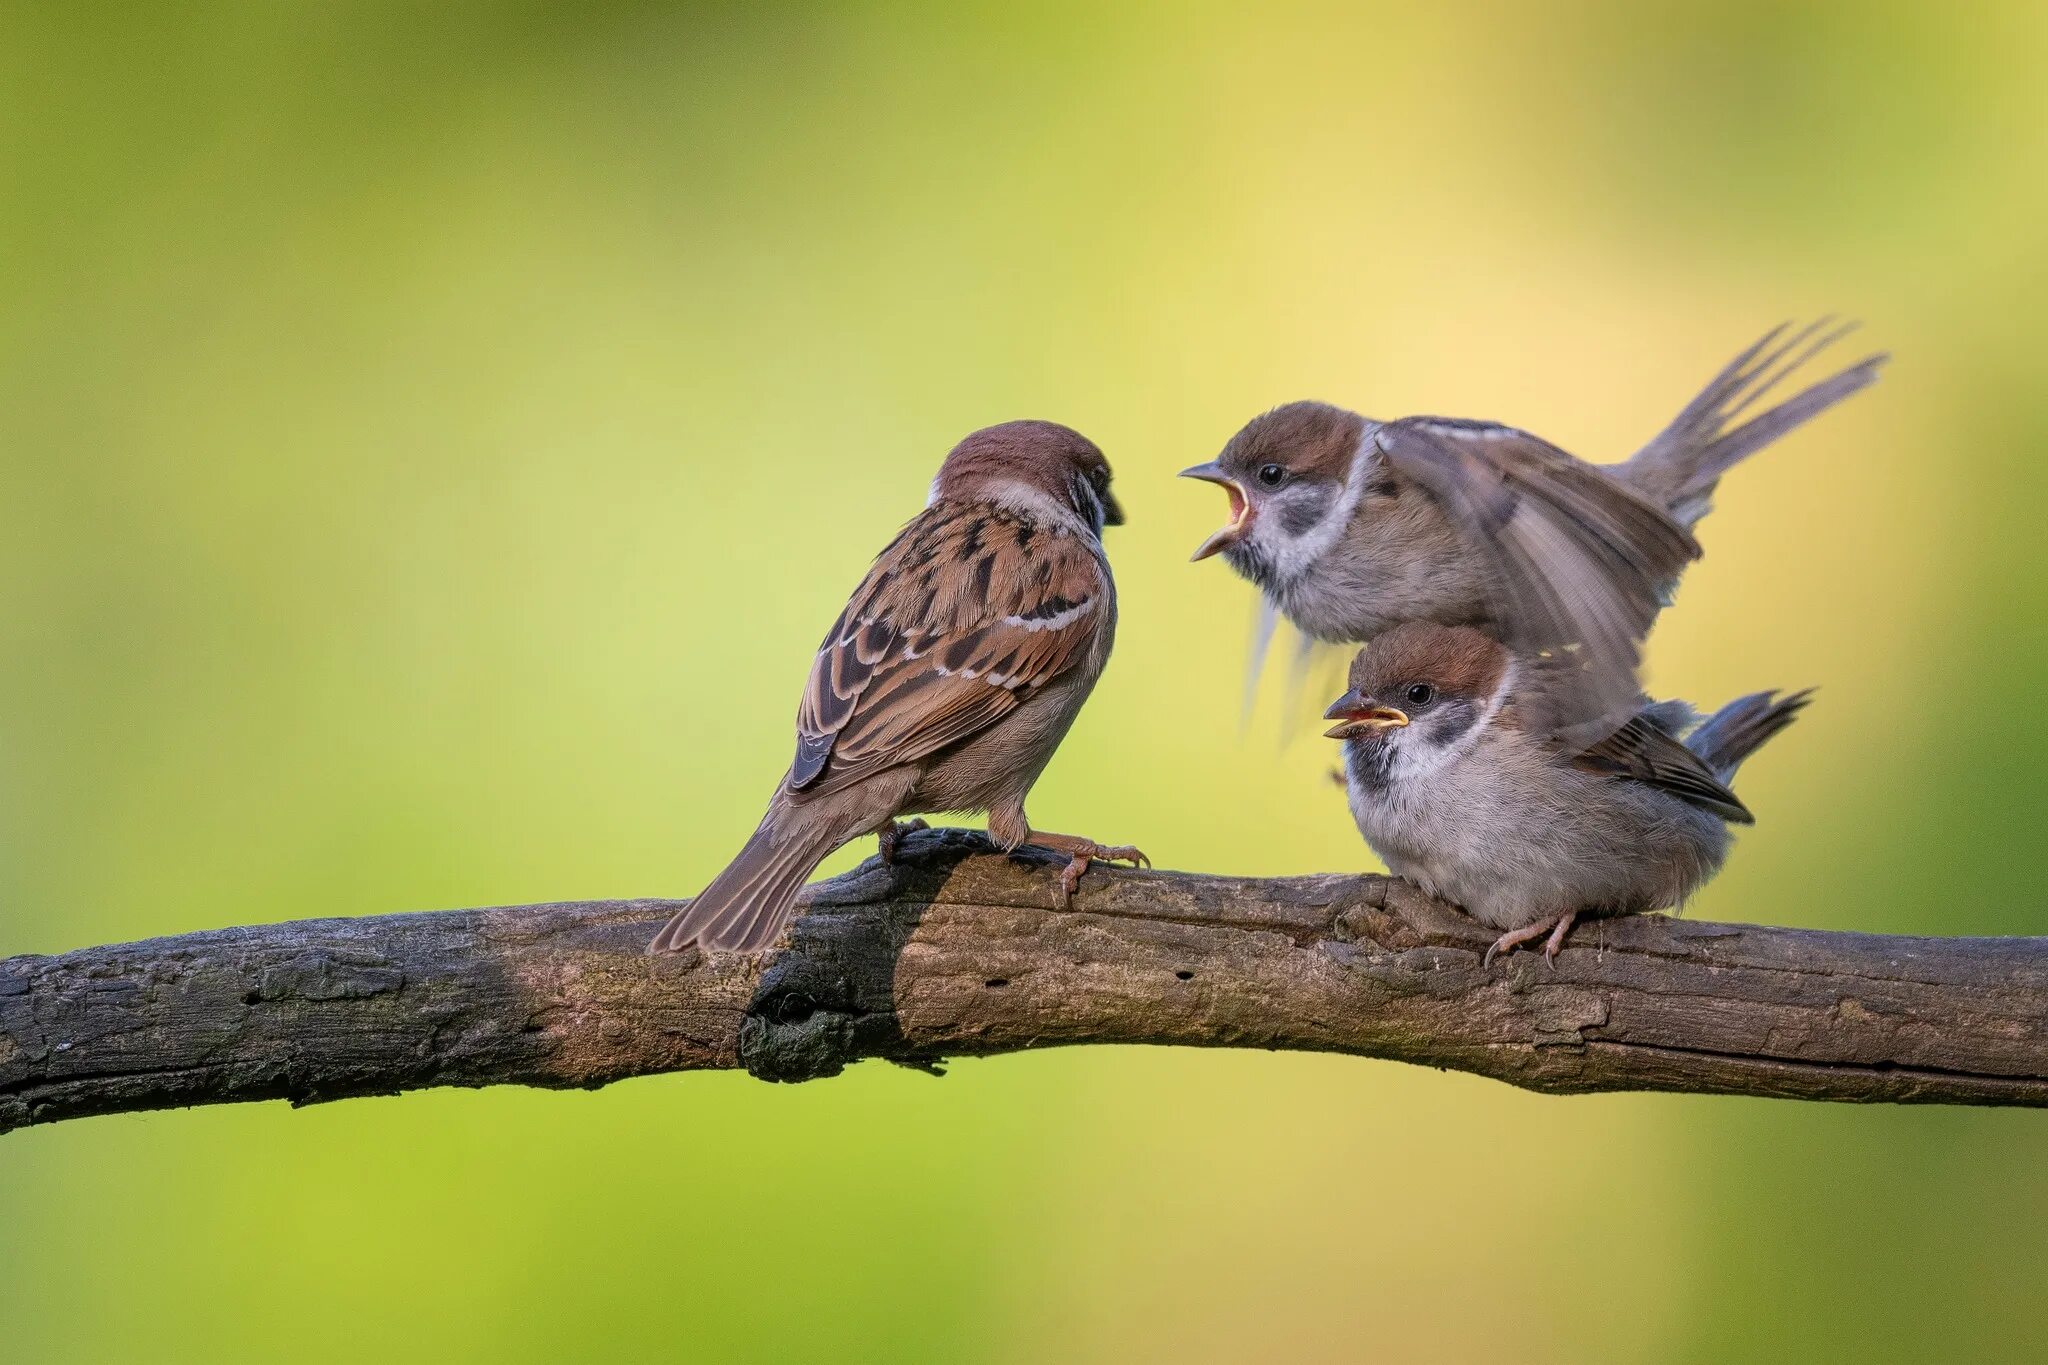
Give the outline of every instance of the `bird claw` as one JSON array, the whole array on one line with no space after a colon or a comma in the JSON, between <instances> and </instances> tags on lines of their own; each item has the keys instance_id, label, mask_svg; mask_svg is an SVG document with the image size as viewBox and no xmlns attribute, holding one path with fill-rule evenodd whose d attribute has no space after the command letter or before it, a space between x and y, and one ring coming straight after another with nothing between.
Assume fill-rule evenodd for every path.
<instances>
[{"instance_id":1,"label":"bird claw","mask_svg":"<svg viewBox=\"0 0 2048 1365\"><path fill-rule=\"evenodd\" d=\"M884 865L894 865L901 841L914 833L928 830L932 827L922 817L903 822L892 822L877 833L879 858Z\"/></svg>"},{"instance_id":2,"label":"bird claw","mask_svg":"<svg viewBox=\"0 0 2048 1365\"><path fill-rule=\"evenodd\" d=\"M1511 954L1521 945L1542 936L1547 932L1549 936L1543 950L1546 962L1554 971L1556 957L1577 917L1575 910L1503 933L1485 951L1482 957L1482 970L1489 969L1498 954Z\"/></svg>"},{"instance_id":3,"label":"bird claw","mask_svg":"<svg viewBox=\"0 0 2048 1365\"><path fill-rule=\"evenodd\" d=\"M1151 859L1135 846L1111 846L1093 845L1084 850L1073 851L1068 862L1058 875L1061 892L1060 904L1062 909L1069 908L1081 878L1094 862L1123 862L1142 867L1151 867Z\"/></svg>"},{"instance_id":4,"label":"bird claw","mask_svg":"<svg viewBox=\"0 0 2048 1365\"><path fill-rule=\"evenodd\" d=\"M1058 876L1060 891L1060 908L1069 908L1081 877L1092 863L1092 855L1073 854Z\"/></svg>"},{"instance_id":5,"label":"bird claw","mask_svg":"<svg viewBox=\"0 0 2048 1365\"><path fill-rule=\"evenodd\" d=\"M1566 912L1558 917L1556 924L1547 941L1543 951L1547 963L1554 972L1556 958L1577 917L1576 912Z\"/></svg>"}]
</instances>

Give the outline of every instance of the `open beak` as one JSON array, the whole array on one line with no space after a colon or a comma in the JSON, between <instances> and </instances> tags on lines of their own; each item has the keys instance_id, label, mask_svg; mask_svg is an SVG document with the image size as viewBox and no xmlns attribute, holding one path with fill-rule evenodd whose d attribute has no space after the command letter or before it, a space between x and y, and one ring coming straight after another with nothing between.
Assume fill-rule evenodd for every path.
<instances>
[{"instance_id":1,"label":"open beak","mask_svg":"<svg viewBox=\"0 0 2048 1365\"><path fill-rule=\"evenodd\" d=\"M1227 493L1230 503L1230 521L1201 543L1191 558L1191 562L1201 561L1241 541L1250 531L1255 515L1242 487L1225 473L1219 464L1213 461L1183 470L1179 477L1200 479L1220 485Z\"/></svg>"},{"instance_id":2,"label":"open beak","mask_svg":"<svg viewBox=\"0 0 2048 1365\"><path fill-rule=\"evenodd\" d=\"M1343 696L1326 711L1323 719L1341 722L1324 733L1328 738L1345 740L1406 727L1410 724L1409 716L1398 709L1377 704L1354 689Z\"/></svg>"}]
</instances>

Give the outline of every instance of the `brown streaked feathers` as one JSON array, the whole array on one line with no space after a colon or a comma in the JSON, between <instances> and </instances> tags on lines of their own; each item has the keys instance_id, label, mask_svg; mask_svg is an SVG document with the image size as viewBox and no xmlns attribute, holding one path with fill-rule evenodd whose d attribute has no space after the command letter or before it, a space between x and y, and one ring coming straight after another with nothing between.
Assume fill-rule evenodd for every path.
<instances>
[{"instance_id":1,"label":"brown streaked feathers","mask_svg":"<svg viewBox=\"0 0 2048 1365\"><path fill-rule=\"evenodd\" d=\"M969 502L940 502L910 525L882 555L822 644L799 710L797 755L787 785L804 796L826 795L890 765L914 762L998 721L1039 688L1063 674L1095 639L1109 582L1097 554L1073 534L1049 529L1004 508Z\"/></svg>"},{"instance_id":2,"label":"brown streaked feathers","mask_svg":"<svg viewBox=\"0 0 2048 1365\"><path fill-rule=\"evenodd\" d=\"M1572 761L1582 769L1644 783L1738 824L1754 824L1754 816L1704 760L1648 714L1638 713L1612 734L1585 748Z\"/></svg>"},{"instance_id":3,"label":"brown streaked feathers","mask_svg":"<svg viewBox=\"0 0 2048 1365\"><path fill-rule=\"evenodd\" d=\"M1084 436L1057 424L1027 420L984 429L963 440L941 465L930 503L878 557L817 651L800 705L795 757L753 836L716 879L658 934L650 950L760 950L774 941L795 912L799 890L822 859L855 837L882 834L884 857L891 856L900 815L932 811L987 811L999 839L1034 840L1070 855L1060 885L1067 894L1092 860L1141 857L1137 851L1032 829L1024 812L1025 797L1085 701L1109 654L1115 626L1114 588L1098 539L1102 526L1121 522L1105 458Z\"/></svg>"}]
</instances>

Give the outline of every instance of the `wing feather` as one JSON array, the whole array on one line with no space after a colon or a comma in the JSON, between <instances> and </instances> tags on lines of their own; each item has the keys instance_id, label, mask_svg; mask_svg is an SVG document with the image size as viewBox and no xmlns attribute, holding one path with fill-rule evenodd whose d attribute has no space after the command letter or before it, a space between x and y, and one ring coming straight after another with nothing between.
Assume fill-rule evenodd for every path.
<instances>
[{"instance_id":1,"label":"wing feather","mask_svg":"<svg viewBox=\"0 0 2048 1365\"><path fill-rule=\"evenodd\" d=\"M1646 714L1639 713L1610 735L1585 749L1573 761L1579 767L1645 783L1737 823L1753 824L1753 816L1732 791L1697 754Z\"/></svg>"},{"instance_id":2,"label":"wing feather","mask_svg":"<svg viewBox=\"0 0 2048 1365\"><path fill-rule=\"evenodd\" d=\"M1022 516L983 503L939 503L922 514L884 551L820 647L799 712L797 752L788 786L808 796L832 792L887 768L916 761L978 734L1085 659L1113 618L1108 571L1095 546L1069 533L1048 531Z\"/></svg>"},{"instance_id":3,"label":"wing feather","mask_svg":"<svg viewBox=\"0 0 2048 1365\"><path fill-rule=\"evenodd\" d=\"M1498 425L1414 417L1383 425L1375 437L1390 466L1437 500L1466 542L1490 564L1492 623L1510 649L1525 655L1550 654L1576 663L1580 685L1557 693L1556 734L1569 743L1584 743L1613 732L1639 707L1641 694L1637 678L1641 642L1681 569L1701 552L1686 529L1618 481L1527 432Z\"/></svg>"}]
</instances>

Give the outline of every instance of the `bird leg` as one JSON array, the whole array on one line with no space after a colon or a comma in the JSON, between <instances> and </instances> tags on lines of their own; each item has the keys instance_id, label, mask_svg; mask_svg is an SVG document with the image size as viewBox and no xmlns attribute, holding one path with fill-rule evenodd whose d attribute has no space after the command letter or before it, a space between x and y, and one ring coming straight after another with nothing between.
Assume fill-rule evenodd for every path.
<instances>
[{"instance_id":1,"label":"bird leg","mask_svg":"<svg viewBox=\"0 0 2048 1365\"><path fill-rule=\"evenodd\" d=\"M1482 960L1482 969L1488 968L1498 953L1511 953L1520 945L1538 938L1548 932L1550 936L1544 948L1545 959L1553 968L1555 959L1577 917L1577 910L1562 913L1552 918L1546 918L1503 934L1485 951Z\"/></svg>"},{"instance_id":2,"label":"bird leg","mask_svg":"<svg viewBox=\"0 0 2048 1365\"><path fill-rule=\"evenodd\" d=\"M1069 905L1081 877L1093 861L1120 861L1150 867L1150 859L1138 849L1130 846L1106 846L1082 837L1038 831L1031 827L1020 805L991 809L989 823L990 836L1005 850L1013 854L1026 843L1069 856L1069 860L1059 876L1062 909Z\"/></svg>"},{"instance_id":3,"label":"bird leg","mask_svg":"<svg viewBox=\"0 0 2048 1365\"><path fill-rule=\"evenodd\" d=\"M895 863L900 843L911 834L931 829L929 823L921 817L915 817L908 821L900 822L892 820L876 831L878 842L878 852L881 862L887 866Z\"/></svg>"}]
</instances>

